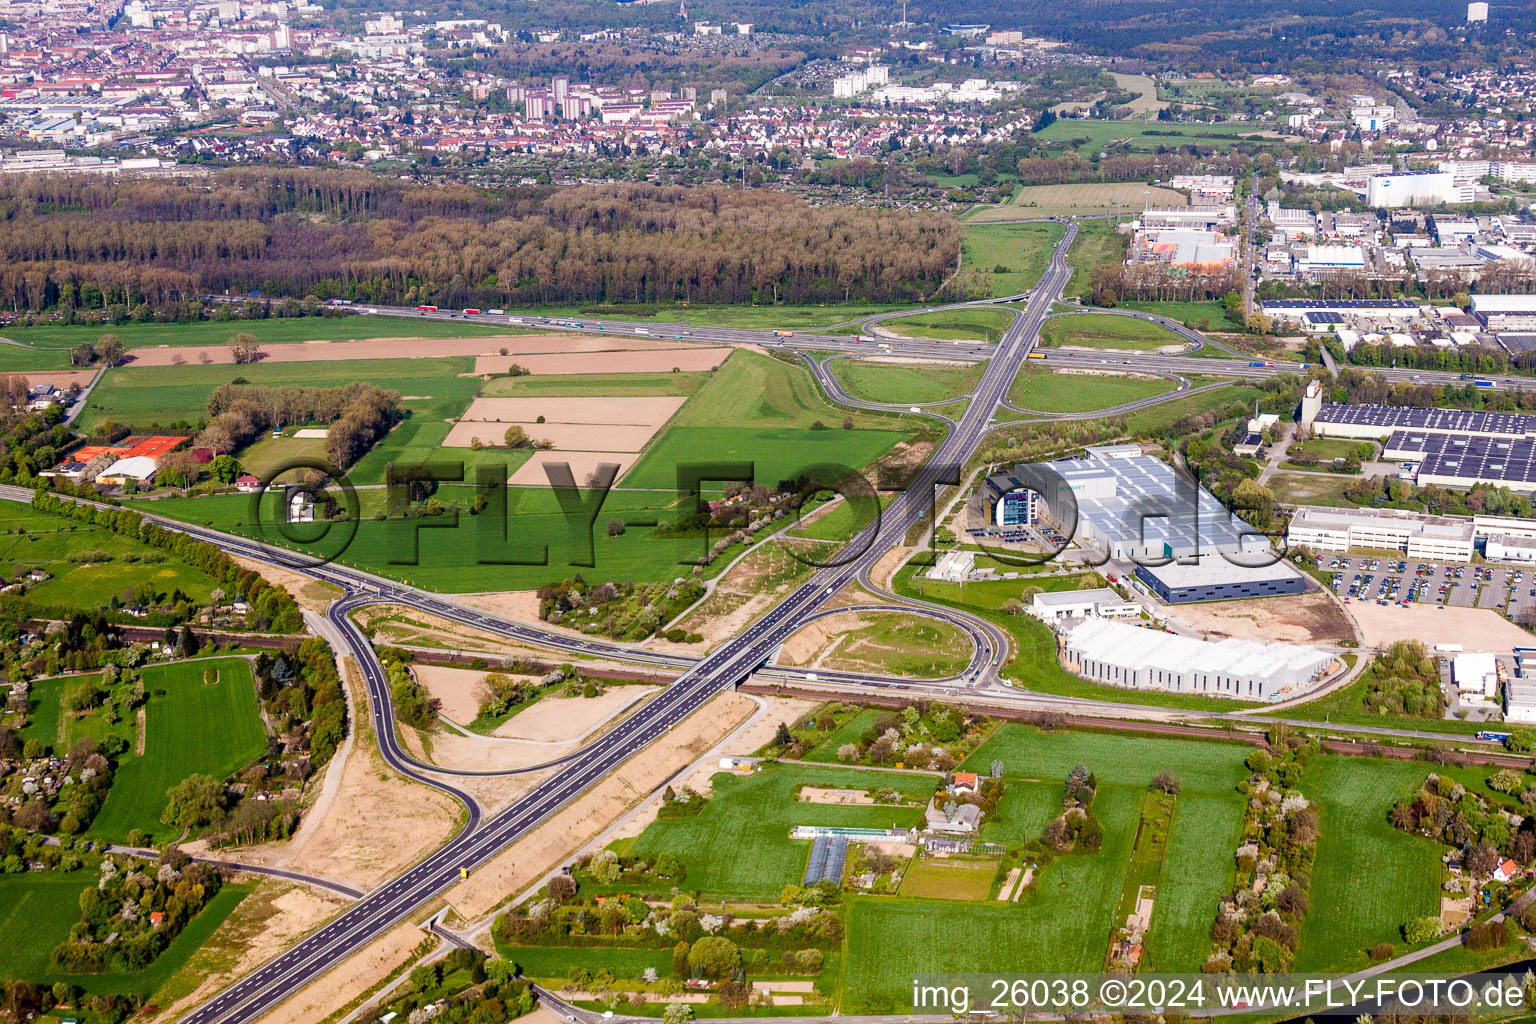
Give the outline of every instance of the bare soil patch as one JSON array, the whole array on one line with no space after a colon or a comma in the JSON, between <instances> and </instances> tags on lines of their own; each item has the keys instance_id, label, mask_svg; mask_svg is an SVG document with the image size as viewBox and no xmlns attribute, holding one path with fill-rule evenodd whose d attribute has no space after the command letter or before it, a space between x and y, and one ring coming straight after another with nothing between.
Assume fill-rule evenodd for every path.
<instances>
[{"instance_id":1,"label":"bare soil patch","mask_svg":"<svg viewBox=\"0 0 1536 1024\"><path fill-rule=\"evenodd\" d=\"M872 584L884 590L890 590L891 578L910 554L910 549L903 546L898 546L892 548L878 559L870 571L869 578Z\"/></svg>"},{"instance_id":2,"label":"bare soil patch","mask_svg":"<svg viewBox=\"0 0 1536 1024\"><path fill-rule=\"evenodd\" d=\"M462 420L513 423L530 423L542 415L548 424L603 424L660 427L687 401L685 396L636 396L632 397L555 397L541 398L485 397L475 399L463 415Z\"/></svg>"},{"instance_id":3,"label":"bare soil patch","mask_svg":"<svg viewBox=\"0 0 1536 1024\"><path fill-rule=\"evenodd\" d=\"M544 336L487 336L471 338L381 338L346 341L318 341L261 345L261 362L288 363L370 359L475 356L498 352L502 346L511 350L514 343L533 343L535 352L569 351L568 340L558 335ZM234 363L228 345L211 345L206 347L166 346L130 350L126 365L143 367Z\"/></svg>"},{"instance_id":4,"label":"bare soil patch","mask_svg":"<svg viewBox=\"0 0 1536 1024\"><path fill-rule=\"evenodd\" d=\"M690 645L673 644L663 641L650 641L647 646L690 652L711 648L734 635L770 608L778 596L785 594L812 570L800 562L790 566L793 559L781 538L756 546L720 577L711 593L680 621L679 627L703 636L701 643Z\"/></svg>"},{"instance_id":5,"label":"bare soil patch","mask_svg":"<svg viewBox=\"0 0 1536 1024\"><path fill-rule=\"evenodd\" d=\"M655 742L616 768L611 774L556 815L526 835L447 893L446 900L462 919L473 920L482 917L537 880L610 825L637 801L637 795L648 795L673 774L708 751L757 708L751 697L728 691L718 695Z\"/></svg>"},{"instance_id":6,"label":"bare soil patch","mask_svg":"<svg viewBox=\"0 0 1536 1024\"><path fill-rule=\"evenodd\" d=\"M78 369L76 370L50 371L20 371L8 375L25 378L30 388L48 385L62 389L80 389L91 383L100 371L96 369Z\"/></svg>"},{"instance_id":7,"label":"bare soil patch","mask_svg":"<svg viewBox=\"0 0 1536 1024\"><path fill-rule=\"evenodd\" d=\"M530 439L550 445L552 450L560 452L578 451L635 453L641 451L657 430L649 425L613 424L539 423L532 421L518 422ZM512 423L463 419L453 426L443 442L444 447L473 448L476 442L483 446L501 446Z\"/></svg>"},{"instance_id":8,"label":"bare soil patch","mask_svg":"<svg viewBox=\"0 0 1536 1024\"><path fill-rule=\"evenodd\" d=\"M590 477L595 475L599 465L612 463L618 465L617 478L622 476L638 457L637 452L583 451L537 451L510 476L509 483L514 486L545 487L551 486L550 479L545 469L546 465L564 463L568 465L577 486L584 487Z\"/></svg>"},{"instance_id":9,"label":"bare soil patch","mask_svg":"<svg viewBox=\"0 0 1536 1024\"><path fill-rule=\"evenodd\" d=\"M439 703L439 710L442 715L452 721L467 725L479 715L477 691L488 671L436 665L419 664L412 667L417 679ZM528 682L536 682L536 678L528 676L513 676Z\"/></svg>"},{"instance_id":10,"label":"bare soil patch","mask_svg":"<svg viewBox=\"0 0 1536 1024\"><path fill-rule=\"evenodd\" d=\"M806 786L799 789L797 799L802 802L839 805L874 805L875 801L868 793L862 790L827 788Z\"/></svg>"},{"instance_id":11,"label":"bare soil patch","mask_svg":"<svg viewBox=\"0 0 1536 1024\"><path fill-rule=\"evenodd\" d=\"M199 983L191 992L164 1006L153 1019L175 1020L240 976L250 973L344 907L343 900L300 884L262 878L257 889L235 909L181 971L194 973Z\"/></svg>"},{"instance_id":12,"label":"bare soil patch","mask_svg":"<svg viewBox=\"0 0 1536 1024\"><path fill-rule=\"evenodd\" d=\"M408 961L412 952L425 936L422 930L404 921L353 955L333 965L331 969L259 1019L260 1024L320 1024L388 978L391 973Z\"/></svg>"},{"instance_id":13,"label":"bare soil patch","mask_svg":"<svg viewBox=\"0 0 1536 1024\"><path fill-rule=\"evenodd\" d=\"M321 615L333 601L341 596L341 589L330 584L281 567L236 556L231 556L243 568L258 572L270 583L281 586L288 590L300 607Z\"/></svg>"},{"instance_id":14,"label":"bare soil patch","mask_svg":"<svg viewBox=\"0 0 1536 1024\"><path fill-rule=\"evenodd\" d=\"M1188 628L1216 637L1227 637L1260 642L1282 641L1303 644L1335 644L1358 639L1352 623L1341 607L1326 593L1313 593L1301 595L1172 606L1169 610L1170 619Z\"/></svg>"},{"instance_id":15,"label":"bare soil patch","mask_svg":"<svg viewBox=\"0 0 1536 1024\"><path fill-rule=\"evenodd\" d=\"M545 697L506 721L493 732L494 736L554 744L573 744L590 731L638 707L646 699L660 691L659 687L639 685L613 685L596 697Z\"/></svg>"},{"instance_id":16,"label":"bare soil patch","mask_svg":"<svg viewBox=\"0 0 1536 1024\"><path fill-rule=\"evenodd\" d=\"M1384 607L1369 603L1353 603L1348 607L1361 628L1363 646L1381 648L1399 639L1412 638L1420 640L1432 648L1437 644L1461 644L1469 651L1507 652L1517 646L1530 646L1533 636L1494 610L1414 604L1410 607L1392 606Z\"/></svg>"},{"instance_id":17,"label":"bare soil patch","mask_svg":"<svg viewBox=\"0 0 1536 1024\"><path fill-rule=\"evenodd\" d=\"M346 812L305 816L290 842L241 849L231 856L251 863L283 867L368 888L397 874L443 842L451 834L459 818L459 804L444 793L405 779L387 766L379 754L368 714L363 710L352 725L359 730L354 748L343 767L335 802ZM368 706L358 681L355 665L348 660L345 674L354 696L354 706L362 710Z\"/></svg>"}]
</instances>

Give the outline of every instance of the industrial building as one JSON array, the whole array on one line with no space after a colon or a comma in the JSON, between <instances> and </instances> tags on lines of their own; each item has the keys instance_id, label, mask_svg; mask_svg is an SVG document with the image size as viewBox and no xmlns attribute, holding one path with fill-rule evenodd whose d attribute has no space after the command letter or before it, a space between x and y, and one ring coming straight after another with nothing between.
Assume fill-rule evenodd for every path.
<instances>
[{"instance_id":1,"label":"industrial building","mask_svg":"<svg viewBox=\"0 0 1536 1024\"><path fill-rule=\"evenodd\" d=\"M1469 488L1480 483L1494 484L1518 492L1536 492L1536 442L1526 439L1467 438L1449 437L1439 450L1427 452L1418 464L1415 480L1419 486L1433 485L1450 488Z\"/></svg>"},{"instance_id":2,"label":"industrial building","mask_svg":"<svg viewBox=\"0 0 1536 1024\"><path fill-rule=\"evenodd\" d=\"M1271 701L1298 694L1338 665L1334 655L1317 649L1284 643L1266 644L1234 639L1209 642L1093 617L1072 628L1060 640L1063 663L1071 671L1100 682L1129 688L1159 690L1259 701Z\"/></svg>"},{"instance_id":3,"label":"industrial building","mask_svg":"<svg viewBox=\"0 0 1536 1024\"><path fill-rule=\"evenodd\" d=\"M1517 648L1513 651L1515 671L1506 681L1504 691L1505 701L1504 716L1507 723L1536 724L1536 648Z\"/></svg>"},{"instance_id":4,"label":"industrial building","mask_svg":"<svg viewBox=\"0 0 1536 1024\"><path fill-rule=\"evenodd\" d=\"M991 475L984 486L989 518L998 525L1019 526L1043 522L1069 536L1073 542L1097 548L1112 558L1137 562L1136 577L1163 601L1174 603L1299 593L1306 587L1301 574L1274 557L1268 539L1226 509L1209 491L1133 445L1087 447L1084 457L1043 463L1046 470L1043 495L1023 488L1021 467Z\"/></svg>"},{"instance_id":5,"label":"industrial building","mask_svg":"<svg viewBox=\"0 0 1536 1024\"><path fill-rule=\"evenodd\" d=\"M1485 295L1473 294L1471 298L1471 313L1478 318L1488 331L1501 332L1536 331L1536 295Z\"/></svg>"},{"instance_id":6,"label":"industrial building","mask_svg":"<svg viewBox=\"0 0 1536 1024\"><path fill-rule=\"evenodd\" d=\"M1475 187L1468 184L1457 185L1453 173L1442 171L1373 175L1367 179L1364 198L1368 205L1380 209L1388 209L1431 204L1468 204L1475 201Z\"/></svg>"},{"instance_id":7,"label":"industrial building","mask_svg":"<svg viewBox=\"0 0 1536 1024\"><path fill-rule=\"evenodd\" d=\"M1409 432L1506 439L1536 439L1536 416L1520 413L1493 412L1363 404L1353 405L1319 403L1312 407L1303 401L1302 423L1310 427L1314 436L1367 439L1387 441L1395 432Z\"/></svg>"},{"instance_id":8,"label":"industrial building","mask_svg":"<svg viewBox=\"0 0 1536 1024\"><path fill-rule=\"evenodd\" d=\"M1290 548L1306 547L1315 551L1340 552L1356 549L1404 552L1411 559L1470 562L1474 549L1475 531L1472 521L1458 517L1440 517L1393 509L1352 509L1303 506L1298 508L1287 529L1287 541Z\"/></svg>"},{"instance_id":9,"label":"industrial building","mask_svg":"<svg viewBox=\"0 0 1536 1024\"><path fill-rule=\"evenodd\" d=\"M1305 299L1276 299L1261 302L1261 311L1272 319L1301 321L1308 313L1329 313L1376 318L1414 319L1420 315L1419 305L1411 300L1398 299L1317 300Z\"/></svg>"},{"instance_id":10,"label":"industrial building","mask_svg":"<svg viewBox=\"0 0 1536 1024\"><path fill-rule=\"evenodd\" d=\"M1031 600L1030 614L1045 622L1054 624L1064 620L1083 619L1094 617L1110 618L1125 617L1135 618L1141 614L1141 605L1135 601L1128 601L1109 588L1096 588L1087 590L1036 593Z\"/></svg>"},{"instance_id":11,"label":"industrial building","mask_svg":"<svg viewBox=\"0 0 1536 1024\"><path fill-rule=\"evenodd\" d=\"M1427 561L1469 562L1479 549L1489 561L1536 563L1536 521L1502 516L1439 516L1405 510L1364 508L1354 509L1300 506L1287 529L1287 542L1292 548L1304 546L1319 552L1343 552L1353 550L1400 551L1410 558Z\"/></svg>"},{"instance_id":12,"label":"industrial building","mask_svg":"<svg viewBox=\"0 0 1536 1024\"><path fill-rule=\"evenodd\" d=\"M1214 552L1205 552L1193 563L1173 562L1163 565L1137 564L1134 576L1164 603L1175 604L1255 598L1299 594L1305 591L1305 578L1281 559L1268 564L1239 565Z\"/></svg>"}]
</instances>

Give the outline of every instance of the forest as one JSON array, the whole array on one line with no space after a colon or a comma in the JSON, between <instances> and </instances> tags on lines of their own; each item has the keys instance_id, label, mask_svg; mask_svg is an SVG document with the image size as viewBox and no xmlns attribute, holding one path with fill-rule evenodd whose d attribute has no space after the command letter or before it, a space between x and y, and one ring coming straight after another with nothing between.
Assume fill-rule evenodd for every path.
<instances>
[{"instance_id":1,"label":"forest","mask_svg":"<svg viewBox=\"0 0 1536 1024\"><path fill-rule=\"evenodd\" d=\"M913 301L932 293L956 266L961 230L944 214L809 207L797 197L759 190L633 186L485 190L461 186L418 186L345 170L240 170L216 172L206 179L112 183L35 176L0 182L0 306L19 312L50 309L99 310L116 320L144 307L167 310L210 293L332 297L385 304L500 307L558 303Z\"/></svg>"}]
</instances>

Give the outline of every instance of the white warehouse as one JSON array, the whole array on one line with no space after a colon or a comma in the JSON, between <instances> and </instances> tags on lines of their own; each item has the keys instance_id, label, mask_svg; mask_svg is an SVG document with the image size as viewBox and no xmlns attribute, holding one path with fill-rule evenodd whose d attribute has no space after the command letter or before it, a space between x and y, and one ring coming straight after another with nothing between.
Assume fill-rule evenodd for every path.
<instances>
[{"instance_id":1,"label":"white warehouse","mask_svg":"<svg viewBox=\"0 0 1536 1024\"><path fill-rule=\"evenodd\" d=\"M1304 646L1282 643L1267 644L1235 639L1209 642L1094 617L1072 628L1061 640L1063 662L1069 670L1099 682L1129 688L1217 696L1256 701L1273 701L1299 694L1337 666L1334 654Z\"/></svg>"},{"instance_id":2,"label":"white warehouse","mask_svg":"<svg viewBox=\"0 0 1536 1024\"><path fill-rule=\"evenodd\" d=\"M1433 516L1395 509L1360 509L1301 506L1287 526L1287 545L1292 548L1305 546L1315 551L1344 552L1353 549L1400 551L1413 559L1471 562L1476 534L1472 522L1464 518Z\"/></svg>"}]
</instances>

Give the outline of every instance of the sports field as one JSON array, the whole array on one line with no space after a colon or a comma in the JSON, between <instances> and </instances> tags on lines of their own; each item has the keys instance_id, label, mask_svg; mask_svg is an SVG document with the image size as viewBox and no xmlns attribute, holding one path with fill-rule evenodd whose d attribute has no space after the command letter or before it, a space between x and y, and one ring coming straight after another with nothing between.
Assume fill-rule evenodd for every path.
<instances>
[{"instance_id":1,"label":"sports field","mask_svg":"<svg viewBox=\"0 0 1536 1024\"><path fill-rule=\"evenodd\" d=\"M1051 252L1065 232L1065 226L1058 223L1023 224L968 224L963 224L961 276L956 281L966 286L972 273L990 277L990 287L985 289L985 295L969 295L965 297L996 297L1020 294L1030 290L1037 284L1049 263Z\"/></svg>"},{"instance_id":2,"label":"sports field","mask_svg":"<svg viewBox=\"0 0 1536 1024\"><path fill-rule=\"evenodd\" d=\"M1137 317L1110 314L1079 313L1050 319L1041 334L1041 347L1066 347L1143 351L1154 352L1168 347L1183 348L1191 344L1165 327Z\"/></svg>"},{"instance_id":3,"label":"sports field","mask_svg":"<svg viewBox=\"0 0 1536 1024\"><path fill-rule=\"evenodd\" d=\"M27 594L38 603L65 608L98 609L147 582L153 585L159 595L167 596L178 588L197 601L208 599L215 582L198 569L133 540L100 528L37 512L18 502L0 501L0 574L11 580L21 571L40 567L53 577L31 588Z\"/></svg>"},{"instance_id":4,"label":"sports field","mask_svg":"<svg viewBox=\"0 0 1536 1024\"><path fill-rule=\"evenodd\" d=\"M1013 220L1020 218L1042 218L1103 215L1118 212L1125 215L1135 214L1149 204L1160 207L1179 207L1187 205L1187 197L1181 192L1140 182L1021 186L1008 203L982 208L966 219L970 224Z\"/></svg>"},{"instance_id":5,"label":"sports field","mask_svg":"<svg viewBox=\"0 0 1536 1024\"><path fill-rule=\"evenodd\" d=\"M903 363L878 361L873 359L837 359L828 364L830 371L850 397L866 401L889 404L927 404L960 398L976 387L985 368L985 363L953 365L928 360Z\"/></svg>"},{"instance_id":6,"label":"sports field","mask_svg":"<svg viewBox=\"0 0 1536 1024\"><path fill-rule=\"evenodd\" d=\"M261 755L266 743L249 664L244 658L201 659L144 669L144 688L148 695L144 754L126 758L119 766L104 806L89 830L89 835L122 843L131 829L140 828L158 840L174 838L173 830L159 822L168 789L192 774L205 774L221 779ZM217 683L204 682L207 670L217 670Z\"/></svg>"},{"instance_id":7,"label":"sports field","mask_svg":"<svg viewBox=\"0 0 1536 1024\"><path fill-rule=\"evenodd\" d=\"M1015 318L1012 313L999 309L977 308L963 308L924 314L915 314L881 322L881 328L905 337L917 338L973 340L996 344Z\"/></svg>"},{"instance_id":8,"label":"sports field","mask_svg":"<svg viewBox=\"0 0 1536 1024\"><path fill-rule=\"evenodd\" d=\"M1130 376L1123 374L1104 374L1056 372L1044 367L1024 366L1010 387L1009 401L1020 408L1044 412L1082 412L1107 408L1172 391L1178 386L1175 382L1163 378Z\"/></svg>"}]
</instances>

